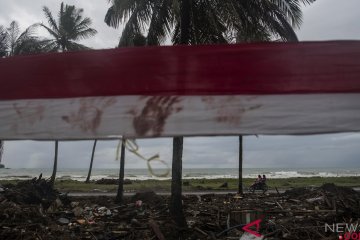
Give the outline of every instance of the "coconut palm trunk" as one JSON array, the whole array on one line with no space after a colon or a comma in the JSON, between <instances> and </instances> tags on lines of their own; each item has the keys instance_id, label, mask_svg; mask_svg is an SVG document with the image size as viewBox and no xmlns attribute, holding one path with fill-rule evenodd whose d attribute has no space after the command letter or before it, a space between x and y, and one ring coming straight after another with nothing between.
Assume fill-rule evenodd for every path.
<instances>
[{"instance_id":1,"label":"coconut palm trunk","mask_svg":"<svg viewBox=\"0 0 360 240\"><path fill-rule=\"evenodd\" d=\"M121 149L120 162L120 168L119 175L118 188L116 197L115 202L121 204L123 203L123 197L124 187L123 189L124 181L124 176L125 158L125 139L122 139Z\"/></svg>"},{"instance_id":2,"label":"coconut palm trunk","mask_svg":"<svg viewBox=\"0 0 360 240\"><path fill-rule=\"evenodd\" d=\"M182 165L183 143L183 137L174 137L173 140L173 148L172 171L171 196L171 202L170 211L173 218L179 227L185 227L187 226L185 218L183 213L182 196ZM181 20L180 25L181 33L180 37L181 41L180 43L184 45L188 45L190 40L190 29L191 23L190 16L191 0L181 0Z\"/></svg>"},{"instance_id":3,"label":"coconut palm trunk","mask_svg":"<svg viewBox=\"0 0 360 240\"><path fill-rule=\"evenodd\" d=\"M0 168L4 168L4 166L1 162L2 162L2 157L4 149L4 142L1 140L0 139Z\"/></svg>"},{"instance_id":4,"label":"coconut palm trunk","mask_svg":"<svg viewBox=\"0 0 360 240\"><path fill-rule=\"evenodd\" d=\"M53 187L55 182L57 169L58 157L58 140L56 140L55 143L55 149L54 160L53 171L50 179L51 185L52 183Z\"/></svg>"},{"instance_id":5,"label":"coconut palm trunk","mask_svg":"<svg viewBox=\"0 0 360 240\"><path fill-rule=\"evenodd\" d=\"M173 152L172 171L171 194L170 212L178 227L183 228L187 226L183 212L182 197L182 163L183 141L183 137L174 137L173 140Z\"/></svg>"},{"instance_id":6,"label":"coconut palm trunk","mask_svg":"<svg viewBox=\"0 0 360 240\"><path fill-rule=\"evenodd\" d=\"M93 146L91 158L90 165L87 177L85 183L89 183L90 181L90 179L92 171L93 163L95 152L96 147L97 143L97 139L95 139Z\"/></svg>"},{"instance_id":7,"label":"coconut palm trunk","mask_svg":"<svg viewBox=\"0 0 360 240\"><path fill-rule=\"evenodd\" d=\"M243 162L243 136L240 135L239 138L239 171L238 188L238 194L243 194Z\"/></svg>"},{"instance_id":8,"label":"coconut palm trunk","mask_svg":"<svg viewBox=\"0 0 360 240\"><path fill-rule=\"evenodd\" d=\"M180 27L181 31L180 38L180 44L185 44L183 45L189 44L190 38L191 17L190 14L191 4L191 0L183 0L181 1L180 10L181 14L180 19Z\"/></svg>"}]
</instances>

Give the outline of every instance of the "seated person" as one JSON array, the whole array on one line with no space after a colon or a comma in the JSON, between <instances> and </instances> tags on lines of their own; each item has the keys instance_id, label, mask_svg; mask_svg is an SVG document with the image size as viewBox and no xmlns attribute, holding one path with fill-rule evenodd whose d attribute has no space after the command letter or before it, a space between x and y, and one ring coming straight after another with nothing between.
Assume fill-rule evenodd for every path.
<instances>
[{"instance_id":1,"label":"seated person","mask_svg":"<svg viewBox=\"0 0 360 240\"><path fill-rule=\"evenodd\" d=\"M264 174L261 180L261 184L266 184L266 181L267 179L265 175Z\"/></svg>"},{"instance_id":2,"label":"seated person","mask_svg":"<svg viewBox=\"0 0 360 240\"><path fill-rule=\"evenodd\" d=\"M252 187L253 187L261 183L262 181L261 175L258 175L258 177L255 181L251 186Z\"/></svg>"}]
</instances>

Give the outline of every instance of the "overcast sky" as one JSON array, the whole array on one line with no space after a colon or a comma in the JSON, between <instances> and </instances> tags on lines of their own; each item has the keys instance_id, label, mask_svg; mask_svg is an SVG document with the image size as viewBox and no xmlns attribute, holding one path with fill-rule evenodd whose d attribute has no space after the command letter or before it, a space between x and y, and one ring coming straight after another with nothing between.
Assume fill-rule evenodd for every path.
<instances>
[{"instance_id":1,"label":"overcast sky","mask_svg":"<svg viewBox=\"0 0 360 240\"><path fill-rule=\"evenodd\" d=\"M274 137L266 136L250 136L244 138L244 167L282 168L295 167L307 168L320 167L349 167L360 168L360 133L340 134L309 136L278 136ZM304 8L304 22L301 28L297 33L300 40L304 41L321 40L360 39L360 0L319 0L314 4ZM214 137L212 138L185 138L184 147L184 168L236 167L238 155L238 139L234 137ZM14 168L20 167L29 168L37 168L52 167L54 143L50 142L15 141L5 143L3 162L7 167ZM51 0L0 0L0 25L8 26L12 20L18 21L22 30L34 23L47 21L42 12L42 6L47 5L56 17L61 1ZM111 29L103 21L106 11L109 6L107 0L66 0L65 4L73 4L84 9L84 15L93 19L93 26L98 32L97 36L82 43L97 49L104 48L112 48L117 45L121 34L121 29ZM59 168L84 168L88 167L93 142L85 141L78 142L61 142L59 153ZM161 139L139 140L140 150L145 156L151 156L160 152L160 157L171 165L171 154L172 144L171 139ZM115 161L117 141L102 141L98 144L94 164L94 168L118 168L119 163ZM127 153L126 168L146 168L145 162Z\"/></svg>"}]
</instances>

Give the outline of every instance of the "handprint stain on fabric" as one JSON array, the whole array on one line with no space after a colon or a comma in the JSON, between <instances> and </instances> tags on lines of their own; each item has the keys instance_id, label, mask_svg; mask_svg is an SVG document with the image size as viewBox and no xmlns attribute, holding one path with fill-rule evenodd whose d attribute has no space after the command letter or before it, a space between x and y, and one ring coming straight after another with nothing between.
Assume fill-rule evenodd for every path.
<instances>
[{"instance_id":1,"label":"handprint stain on fabric","mask_svg":"<svg viewBox=\"0 0 360 240\"><path fill-rule=\"evenodd\" d=\"M161 136L162 133L167 120L172 114L180 112L183 108L178 104L182 101L179 97L175 96L153 96L151 97L147 97L148 99L145 104L143 108L140 112L135 109L130 110L129 112L133 117L133 125L137 135L142 136L155 136L153 137Z\"/></svg>"},{"instance_id":2,"label":"handprint stain on fabric","mask_svg":"<svg viewBox=\"0 0 360 240\"><path fill-rule=\"evenodd\" d=\"M221 123L228 123L234 125L239 125L243 116L245 112L252 111L260 108L263 106L260 104L254 104L253 106L241 107L240 97L236 96L215 97L213 96L205 96L201 98L201 99L209 110L216 109L215 121ZM252 101L254 99L249 97L248 101Z\"/></svg>"},{"instance_id":3,"label":"handprint stain on fabric","mask_svg":"<svg viewBox=\"0 0 360 240\"><path fill-rule=\"evenodd\" d=\"M45 110L45 106L42 105L34 102L29 101L23 104L17 103L13 103L13 108L19 120L23 124L28 124L32 126L33 125L37 122L41 121L43 118ZM18 121L16 121L12 124L11 129L13 129L16 133L18 130Z\"/></svg>"},{"instance_id":4,"label":"handprint stain on fabric","mask_svg":"<svg viewBox=\"0 0 360 240\"><path fill-rule=\"evenodd\" d=\"M80 106L77 112L72 112L68 115L62 116L62 120L69 124L73 127L78 127L84 132L89 132L95 133L101 123L103 113L107 108L116 103L116 98L98 99L91 99L84 98L79 100Z\"/></svg>"}]
</instances>

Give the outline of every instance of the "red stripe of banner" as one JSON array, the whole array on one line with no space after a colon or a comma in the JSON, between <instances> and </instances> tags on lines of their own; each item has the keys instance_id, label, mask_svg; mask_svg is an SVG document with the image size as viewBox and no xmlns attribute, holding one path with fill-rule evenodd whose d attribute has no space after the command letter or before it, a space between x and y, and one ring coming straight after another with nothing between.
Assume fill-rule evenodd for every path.
<instances>
[{"instance_id":1,"label":"red stripe of banner","mask_svg":"<svg viewBox=\"0 0 360 240\"><path fill-rule=\"evenodd\" d=\"M138 48L126 48L66 53L61 53L16 57L0 59L0 100L16 99L61 98L92 96L135 95L221 95L244 94L278 94L301 93L348 93L360 92L360 41L336 41L334 42L271 43L232 45L154 47Z\"/></svg>"}]
</instances>

